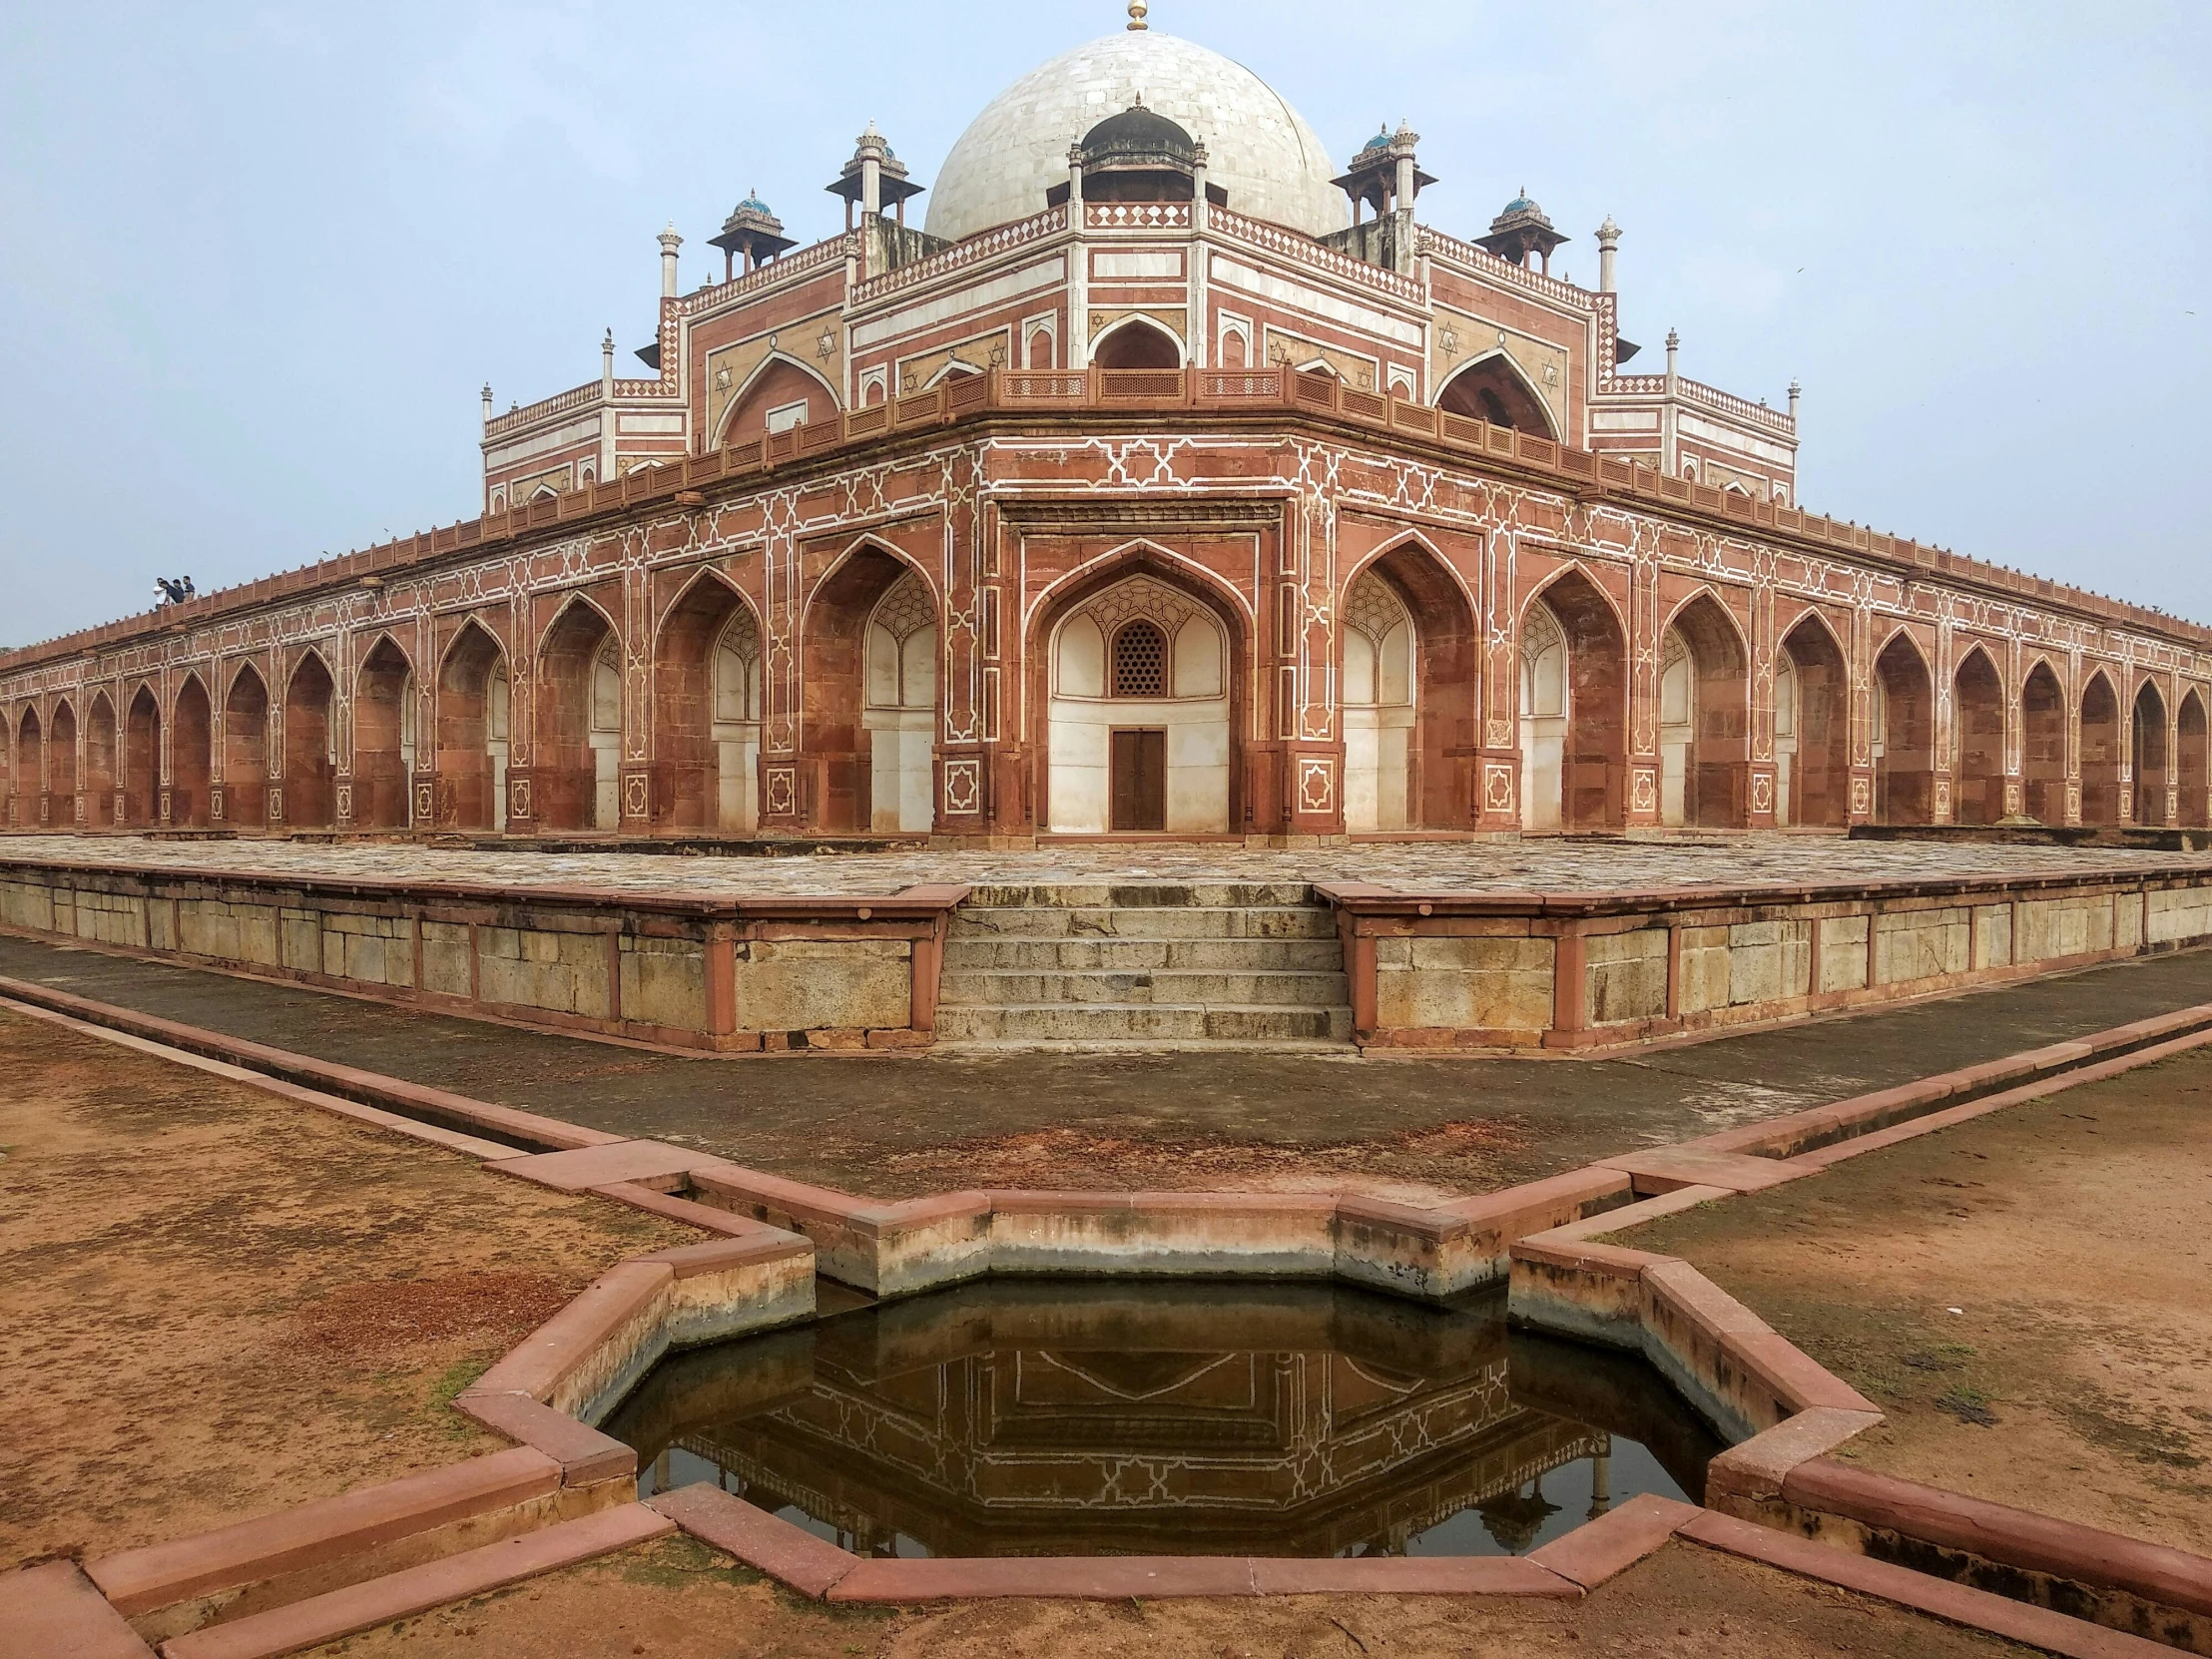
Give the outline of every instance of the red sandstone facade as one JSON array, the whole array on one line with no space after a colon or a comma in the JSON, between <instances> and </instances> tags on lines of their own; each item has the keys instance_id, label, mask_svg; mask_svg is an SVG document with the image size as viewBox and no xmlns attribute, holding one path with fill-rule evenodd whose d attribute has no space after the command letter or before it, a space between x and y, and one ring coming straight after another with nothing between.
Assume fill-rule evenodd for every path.
<instances>
[{"instance_id":1,"label":"red sandstone facade","mask_svg":"<svg viewBox=\"0 0 2212 1659\"><path fill-rule=\"evenodd\" d=\"M680 294L671 233L651 380L599 380L486 420L484 517L0 658L0 791L9 828L734 835L893 833L985 838L1116 832L1273 837L1640 828L1837 828L1862 822L2205 825L2212 633L1802 512L1795 499L1796 420L1678 375L1623 375L1608 221L1596 290L1538 271L1561 240L1524 198L1476 246L1418 224L1413 135L1378 136L1341 180L1355 223L1315 233L1250 216L1211 178L1205 137L1135 110L1068 135L1068 170L1027 216L951 241L905 227L906 174L872 130L839 180L853 228L796 254L755 202L726 227L728 279ZM1173 42L1178 74L1221 61Z\"/></svg>"}]
</instances>

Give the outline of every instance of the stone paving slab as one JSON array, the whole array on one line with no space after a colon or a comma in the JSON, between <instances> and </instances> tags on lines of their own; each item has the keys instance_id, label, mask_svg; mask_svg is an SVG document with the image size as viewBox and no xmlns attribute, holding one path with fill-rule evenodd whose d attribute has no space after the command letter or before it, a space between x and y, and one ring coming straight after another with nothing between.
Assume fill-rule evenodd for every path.
<instances>
[{"instance_id":1,"label":"stone paving slab","mask_svg":"<svg viewBox=\"0 0 2212 1659\"><path fill-rule=\"evenodd\" d=\"M550 852L526 845L488 851L387 841L170 840L131 835L0 835L0 866L13 859L125 864L163 870L224 870L280 875L471 882L522 888L581 887L661 894L885 896L918 884L1029 885L1100 880L1275 882L1358 881L1402 891L1453 892L1593 891L1908 880L2076 872L2103 869L2201 868L2212 861L2201 855L2146 849L1929 840L1857 840L1770 832L1708 837L1631 839L1533 838L1356 843L1301 849L1252 848L1218 843L1051 845L1028 851L933 850L690 856L633 852Z\"/></svg>"}]
</instances>

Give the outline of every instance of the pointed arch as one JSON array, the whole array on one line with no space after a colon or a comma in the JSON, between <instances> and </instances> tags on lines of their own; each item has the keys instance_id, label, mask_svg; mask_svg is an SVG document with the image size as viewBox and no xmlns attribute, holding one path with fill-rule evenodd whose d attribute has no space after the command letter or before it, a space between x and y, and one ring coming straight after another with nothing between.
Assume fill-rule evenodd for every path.
<instances>
[{"instance_id":1,"label":"pointed arch","mask_svg":"<svg viewBox=\"0 0 2212 1659\"><path fill-rule=\"evenodd\" d=\"M2022 747L2023 805L2026 816L2048 827L2068 824L2067 805L2068 747L2068 705L2060 674L2048 657L2038 655L2023 674L2020 696Z\"/></svg>"},{"instance_id":2,"label":"pointed arch","mask_svg":"<svg viewBox=\"0 0 2212 1659\"><path fill-rule=\"evenodd\" d=\"M654 688L652 818L656 828L750 832L758 829L761 677L763 630L759 613L743 589L711 565L693 574L662 613L654 644Z\"/></svg>"},{"instance_id":3,"label":"pointed arch","mask_svg":"<svg viewBox=\"0 0 2212 1659\"><path fill-rule=\"evenodd\" d=\"M1246 683L1251 639L1241 610L1215 583L1197 578L1167 550L1139 541L1092 560L1053 587L1032 613L1028 648L1031 725L1043 737L1030 783L1040 826L1068 833L1133 832L1218 833L1246 821L1243 740L1248 727ZM1143 646L1129 655L1134 673L1117 672L1117 647Z\"/></svg>"},{"instance_id":4,"label":"pointed arch","mask_svg":"<svg viewBox=\"0 0 2212 1659\"><path fill-rule=\"evenodd\" d=\"M1523 825L1539 829L1548 817L1568 830L1618 828L1625 824L1628 807L1627 637L1614 601L1580 566L1569 564L1535 588L1520 609L1524 633L1533 608L1540 605L1563 650L1557 759L1557 804L1523 801ZM1523 651L1523 699L1544 689L1530 684L1532 663ZM1524 754L1524 777L1538 783L1551 753L1547 750L1532 773ZM1524 720L1524 741L1530 736Z\"/></svg>"},{"instance_id":5,"label":"pointed arch","mask_svg":"<svg viewBox=\"0 0 2212 1659\"><path fill-rule=\"evenodd\" d=\"M809 587L800 618L799 702L803 811L810 826L837 832L922 826L925 805L932 805L938 644L943 606L936 584L920 561L881 539L863 535L845 547ZM910 657L927 676L926 709L908 710L902 692L895 710L870 713L870 656L883 656L875 625L878 608L904 582L916 616L928 617L926 640L918 626L891 643L890 657L901 666ZM904 686L902 667L892 678Z\"/></svg>"},{"instance_id":6,"label":"pointed arch","mask_svg":"<svg viewBox=\"0 0 2212 1659\"><path fill-rule=\"evenodd\" d=\"M55 828L73 828L77 822L79 724L71 701L65 696L55 701L48 726L48 792L53 799L52 822Z\"/></svg>"},{"instance_id":7,"label":"pointed arch","mask_svg":"<svg viewBox=\"0 0 2212 1659\"><path fill-rule=\"evenodd\" d=\"M125 713L123 770L124 828L151 829L157 825L162 717L159 699L150 683L141 681L133 694Z\"/></svg>"},{"instance_id":8,"label":"pointed arch","mask_svg":"<svg viewBox=\"0 0 2212 1659\"><path fill-rule=\"evenodd\" d=\"M1875 821L1893 825L1926 825L1934 822L1935 734L1934 681L1926 655L1908 630L1900 626L1890 634L1875 658L1875 717L1874 721Z\"/></svg>"},{"instance_id":9,"label":"pointed arch","mask_svg":"<svg viewBox=\"0 0 2212 1659\"><path fill-rule=\"evenodd\" d=\"M170 752L170 824L177 827L204 828L212 823L212 798L214 723L212 701L206 681L197 669L187 671L172 705Z\"/></svg>"},{"instance_id":10,"label":"pointed arch","mask_svg":"<svg viewBox=\"0 0 2212 1659\"><path fill-rule=\"evenodd\" d=\"M380 631L360 660L353 701L352 824L359 829L381 830L406 830L412 818L412 776L416 765L417 715L416 683L411 656L390 631Z\"/></svg>"},{"instance_id":11,"label":"pointed arch","mask_svg":"<svg viewBox=\"0 0 2212 1659\"><path fill-rule=\"evenodd\" d=\"M45 751L44 728L35 705L27 705L22 712L18 726L16 746L17 800L24 805L19 809L18 822L28 826L40 823L40 802L45 793Z\"/></svg>"},{"instance_id":12,"label":"pointed arch","mask_svg":"<svg viewBox=\"0 0 2212 1659\"><path fill-rule=\"evenodd\" d=\"M1711 586L1701 586L1679 604L1663 626L1658 718L1660 755L1659 806L1662 825L1708 828L1743 828L1750 822L1750 658L1748 637Z\"/></svg>"},{"instance_id":13,"label":"pointed arch","mask_svg":"<svg viewBox=\"0 0 2212 1659\"><path fill-rule=\"evenodd\" d=\"M1187 355L1183 343L1175 334L1151 318L1133 313L1112 324L1091 343L1090 360L1094 366L1108 370L1172 370L1184 367Z\"/></svg>"},{"instance_id":14,"label":"pointed arch","mask_svg":"<svg viewBox=\"0 0 2212 1659\"><path fill-rule=\"evenodd\" d=\"M2119 692L2110 675L2100 666L2085 676L2078 705L2078 772L2080 783L2080 823L2089 826L2113 826L2123 821L2120 806L2124 726Z\"/></svg>"},{"instance_id":15,"label":"pointed arch","mask_svg":"<svg viewBox=\"0 0 2212 1659\"><path fill-rule=\"evenodd\" d=\"M1347 747L1344 798L1348 829L1472 829L1477 819L1474 758L1478 745L1475 698L1480 676L1480 634L1474 602L1459 574L1428 540L1410 531L1386 543L1355 567L1339 606L1340 685ZM1401 698L1392 682L1394 647L1388 630L1363 633L1351 625L1361 583L1382 583L1385 594L1404 610L1409 628ZM1362 653L1373 660L1373 698L1356 702L1353 671ZM1374 810L1369 811L1369 795L1354 797L1356 762L1367 767L1372 750Z\"/></svg>"},{"instance_id":16,"label":"pointed arch","mask_svg":"<svg viewBox=\"0 0 2212 1659\"><path fill-rule=\"evenodd\" d=\"M332 750L335 679L322 652L312 645L300 649L285 683L281 783L281 822L292 829L317 830L330 828L333 822L333 786L335 757ZM271 817L275 822L279 816L273 805Z\"/></svg>"},{"instance_id":17,"label":"pointed arch","mask_svg":"<svg viewBox=\"0 0 2212 1659\"><path fill-rule=\"evenodd\" d=\"M89 700L82 730L85 759L82 786L85 802L85 823L89 828L106 829L116 825L117 755L118 724L113 701L104 689L95 691Z\"/></svg>"},{"instance_id":18,"label":"pointed arch","mask_svg":"<svg viewBox=\"0 0 2212 1659\"><path fill-rule=\"evenodd\" d=\"M2178 822L2186 828L2203 828L2212 823L2212 735L2209 731L2204 690L2193 686L2184 693L2176 709L2174 762L2178 799Z\"/></svg>"},{"instance_id":19,"label":"pointed arch","mask_svg":"<svg viewBox=\"0 0 2212 1659\"><path fill-rule=\"evenodd\" d=\"M254 830L266 827L269 765L270 699L267 684L259 668L251 661L240 663L226 695L223 725L224 773L224 822L235 829Z\"/></svg>"},{"instance_id":20,"label":"pointed arch","mask_svg":"<svg viewBox=\"0 0 2212 1659\"><path fill-rule=\"evenodd\" d=\"M1548 403L1521 365L1500 346L1462 363L1438 386L1434 406L1445 412L1557 440L1562 436Z\"/></svg>"},{"instance_id":21,"label":"pointed arch","mask_svg":"<svg viewBox=\"0 0 2212 1659\"><path fill-rule=\"evenodd\" d=\"M536 654L533 789L537 822L547 829L613 830L620 829L620 763L623 741L625 664L621 631L609 612L581 590L566 595L540 637Z\"/></svg>"},{"instance_id":22,"label":"pointed arch","mask_svg":"<svg viewBox=\"0 0 2212 1659\"><path fill-rule=\"evenodd\" d=\"M1808 608L1784 630L1777 656L1776 729L1777 773L1777 822L1784 826L1842 828L1850 823L1850 678L1845 643L1820 610Z\"/></svg>"},{"instance_id":23,"label":"pointed arch","mask_svg":"<svg viewBox=\"0 0 2212 1659\"><path fill-rule=\"evenodd\" d=\"M2138 686L2130 713L2130 746L2133 784L2132 821L2140 826L2163 827L2168 824L2167 797L2172 775L2166 702L2154 679L2146 675Z\"/></svg>"},{"instance_id":24,"label":"pointed arch","mask_svg":"<svg viewBox=\"0 0 2212 1659\"><path fill-rule=\"evenodd\" d=\"M455 629L440 658L434 696L432 823L439 829L492 831L506 828L507 773L511 752L511 674L506 649L494 631L472 614Z\"/></svg>"},{"instance_id":25,"label":"pointed arch","mask_svg":"<svg viewBox=\"0 0 2212 1659\"><path fill-rule=\"evenodd\" d=\"M790 353L775 348L751 371L725 407L717 427L715 447L722 448L759 438L771 431L770 416L798 404L805 408L798 420L785 419L775 430L800 423L818 426L834 419L840 404L836 389L819 369Z\"/></svg>"},{"instance_id":26,"label":"pointed arch","mask_svg":"<svg viewBox=\"0 0 2212 1659\"><path fill-rule=\"evenodd\" d=\"M1952 734L1953 820L1968 825L1992 825L2005 817L2005 706L2003 679L1995 660L1981 643L1975 642L1957 659L1952 682Z\"/></svg>"}]
</instances>

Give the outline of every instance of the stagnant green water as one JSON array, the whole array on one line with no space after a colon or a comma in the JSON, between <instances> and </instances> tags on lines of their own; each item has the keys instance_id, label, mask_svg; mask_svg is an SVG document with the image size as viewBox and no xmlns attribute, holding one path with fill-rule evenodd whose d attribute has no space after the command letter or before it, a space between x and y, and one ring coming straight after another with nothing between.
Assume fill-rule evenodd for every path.
<instances>
[{"instance_id":1,"label":"stagnant green water","mask_svg":"<svg viewBox=\"0 0 2212 1659\"><path fill-rule=\"evenodd\" d=\"M1522 1554L1635 1494L1702 1495L1706 1462L1721 1443L1662 1378L1636 1358L1507 1330L1501 1297L1447 1311L1336 1286L1154 1281L998 1280L819 1319L804 1327L691 1352L661 1364L603 1426L639 1451L641 1494L708 1480L861 1554L904 1557L1180 1553L1328 1556Z\"/></svg>"}]
</instances>

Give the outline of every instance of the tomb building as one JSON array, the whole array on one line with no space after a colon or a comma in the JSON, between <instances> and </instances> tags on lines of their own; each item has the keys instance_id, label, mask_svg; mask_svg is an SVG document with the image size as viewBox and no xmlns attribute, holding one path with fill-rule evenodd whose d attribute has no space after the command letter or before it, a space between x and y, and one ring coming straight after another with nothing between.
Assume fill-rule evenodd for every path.
<instances>
[{"instance_id":1,"label":"tomb building","mask_svg":"<svg viewBox=\"0 0 2212 1659\"><path fill-rule=\"evenodd\" d=\"M1139 3L1125 28L1052 59L986 105L928 179L870 123L829 181L843 228L813 243L750 191L707 244L723 256L687 287L679 231L660 234L658 312L634 354L604 338L596 378L502 413L484 392L481 499L470 519L0 656L0 794L8 827L655 836L929 835L978 844L1117 834L1256 838L1649 829L1841 828L1866 822L2205 825L2212 632L1805 509L1798 496L1798 388L1775 406L1689 378L1674 334L1648 356L1620 334L1619 226L1593 231L1594 287L1554 270L1568 236L1526 188L1457 232L1433 225L1419 135L1387 123L1342 164L1281 93L1218 52L1151 28Z\"/></svg>"}]
</instances>

